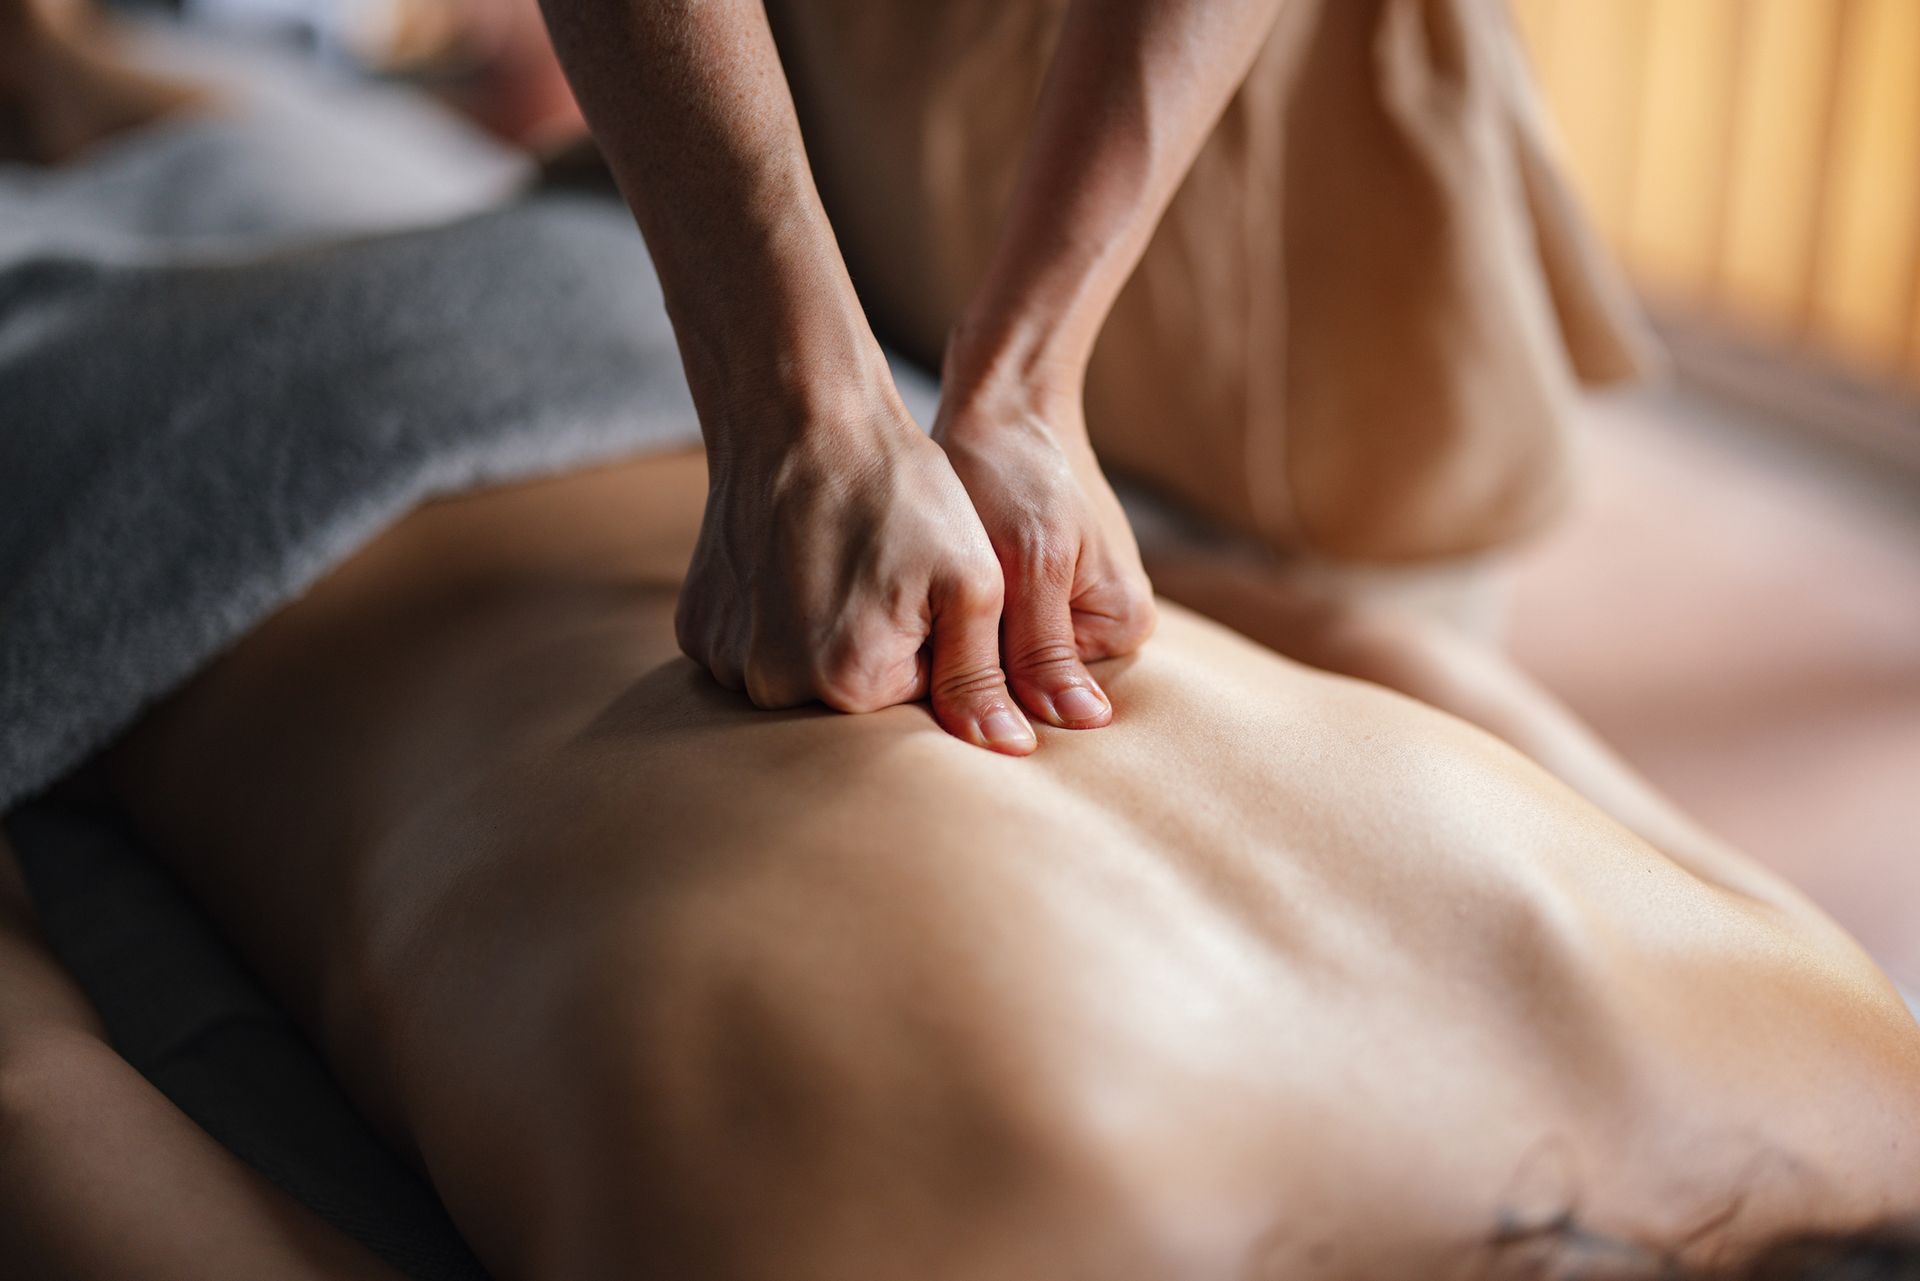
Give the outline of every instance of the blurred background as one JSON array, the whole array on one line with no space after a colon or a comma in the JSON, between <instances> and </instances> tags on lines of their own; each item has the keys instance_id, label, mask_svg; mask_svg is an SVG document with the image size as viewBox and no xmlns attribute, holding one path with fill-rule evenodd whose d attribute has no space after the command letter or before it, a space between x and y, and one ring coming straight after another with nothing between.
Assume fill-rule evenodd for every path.
<instances>
[{"instance_id":1,"label":"blurred background","mask_svg":"<svg viewBox=\"0 0 1920 1281\"><path fill-rule=\"evenodd\" d=\"M1510 0L1590 214L1636 279L1674 359L1668 383L1594 403L1585 416L1583 493L1571 519L1520 555L1512 637L1516 656L1661 786L1715 829L1791 876L1855 931L1899 978L1920 989L1920 0ZM572 106L544 51L534 0L178 0L162 5L195 20L253 30L343 67L421 82L503 135L525 143L568 124Z\"/></svg>"},{"instance_id":2,"label":"blurred background","mask_svg":"<svg viewBox=\"0 0 1920 1281\"><path fill-rule=\"evenodd\" d=\"M1673 355L1670 384L1594 405L1587 417L1585 495L1573 519L1524 557L1514 640L1518 656L1650 776L1716 830L1789 874L1867 941L1898 978L1920 987L1920 0L1514 0L1513 7L1590 213L1633 274Z\"/></svg>"}]
</instances>

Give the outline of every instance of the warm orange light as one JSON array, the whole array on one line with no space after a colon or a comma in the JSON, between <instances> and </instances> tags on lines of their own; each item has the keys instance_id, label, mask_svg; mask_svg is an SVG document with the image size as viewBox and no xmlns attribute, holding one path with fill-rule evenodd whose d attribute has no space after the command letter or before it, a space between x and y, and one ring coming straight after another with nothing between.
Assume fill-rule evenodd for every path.
<instances>
[{"instance_id":1,"label":"warm orange light","mask_svg":"<svg viewBox=\"0 0 1920 1281\"><path fill-rule=\"evenodd\" d=\"M1920 0L1514 0L1515 13L1565 137L1571 166L1601 225L1652 297L1761 335L1813 346L1863 370L1920 380Z\"/></svg>"}]
</instances>

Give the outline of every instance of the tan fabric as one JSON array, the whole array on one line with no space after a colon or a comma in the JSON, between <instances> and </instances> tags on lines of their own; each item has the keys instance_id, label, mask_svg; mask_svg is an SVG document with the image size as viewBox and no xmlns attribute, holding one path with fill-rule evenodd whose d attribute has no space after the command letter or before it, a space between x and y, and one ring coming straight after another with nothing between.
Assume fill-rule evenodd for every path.
<instances>
[{"instance_id":1,"label":"tan fabric","mask_svg":"<svg viewBox=\"0 0 1920 1281\"><path fill-rule=\"evenodd\" d=\"M1652 351L1630 298L1584 224L1556 169L1517 41L1499 0L1294 0L1194 166L1104 332L1089 375L1088 424L1107 464L1282 550L1366 561L1465 555L1522 535L1556 511L1565 486L1564 418L1575 382L1615 380L1643 370ZM797 0L773 11L822 189L869 309L888 337L924 359L936 360L946 331L983 270L1010 192L1064 0Z\"/></svg>"}]
</instances>

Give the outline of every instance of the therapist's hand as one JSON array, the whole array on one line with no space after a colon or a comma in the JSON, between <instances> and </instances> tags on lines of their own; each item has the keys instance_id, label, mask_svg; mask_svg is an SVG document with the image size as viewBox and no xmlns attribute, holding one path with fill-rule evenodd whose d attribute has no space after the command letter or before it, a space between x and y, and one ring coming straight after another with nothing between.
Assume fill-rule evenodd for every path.
<instances>
[{"instance_id":1,"label":"therapist's hand","mask_svg":"<svg viewBox=\"0 0 1920 1281\"><path fill-rule=\"evenodd\" d=\"M725 432L725 448L709 447L710 492L698 544L681 593L676 623L680 647L725 685L745 691L757 706L778 709L817 700L844 712L869 711L929 696L940 726L959 738L1003 753L1023 755L1037 747L1034 733L1009 693L1000 662L1001 569L987 535L946 455L912 422L890 385L811 410L760 408L758 422Z\"/></svg>"},{"instance_id":2,"label":"therapist's hand","mask_svg":"<svg viewBox=\"0 0 1920 1281\"><path fill-rule=\"evenodd\" d=\"M1157 620L1152 592L1129 524L1088 443L1078 389L1056 394L1029 382L992 390L953 372L952 361L934 434L966 487L1000 564L1005 587L1001 658L1011 689L1027 712L1057 726L1084 730L1108 725L1114 715L1108 697L1084 664L1135 652L1149 637Z\"/></svg>"}]
</instances>

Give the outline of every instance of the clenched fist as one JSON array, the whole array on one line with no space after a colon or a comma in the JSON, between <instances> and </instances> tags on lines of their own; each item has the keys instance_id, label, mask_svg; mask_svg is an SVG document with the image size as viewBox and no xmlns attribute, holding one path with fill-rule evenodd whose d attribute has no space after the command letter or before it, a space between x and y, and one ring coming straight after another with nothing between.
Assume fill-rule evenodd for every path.
<instances>
[{"instance_id":1,"label":"clenched fist","mask_svg":"<svg viewBox=\"0 0 1920 1281\"><path fill-rule=\"evenodd\" d=\"M1037 739L1008 690L1001 666L999 632L1003 595L1001 566L967 492L944 453L912 421L889 386L828 414L736 433L733 440L762 442L709 451L710 490L701 533L679 603L676 634L685 653L763 708L789 707L817 700L844 712L865 712L930 696L934 713L948 733L1015 756L1033 752Z\"/></svg>"}]
</instances>

